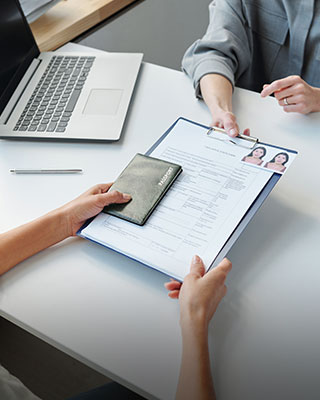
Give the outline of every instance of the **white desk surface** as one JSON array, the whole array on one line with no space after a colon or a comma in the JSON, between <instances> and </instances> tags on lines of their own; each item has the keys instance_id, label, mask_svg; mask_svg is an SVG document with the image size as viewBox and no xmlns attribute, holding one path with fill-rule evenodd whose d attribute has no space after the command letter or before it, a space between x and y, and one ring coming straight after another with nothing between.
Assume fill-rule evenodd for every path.
<instances>
[{"instance_id":1,"label":"white desk surface","mask_svg":"<svg viewBox=\"0 0 320 400\"><path fill-rule=\"evenodd\" d=\"M258 94L236 89L234 99L234 108L242 128L252 127L252 134L264 141L298 150L299 155L287 174L283 176L270 196L229 253L234 267L228 278L228 294L221 304L210 327L210 341L214 381L219 399L317 399L319 394L320 340L320 270L319 253L320 233L319 188L320 114L306 116L285 114L273 98L261 99ZM169 299L164 288L165 276L100 246L78 238L73 238L44 251L21 264L0 278L0 305L1 315L101 372L150 398L173 399L176 388L181 354L178 302ZM211 117L203 103L195 99L190 80L180 72L149 64L143 64L121 140L116 143L103 144L0 141L0 231L4 231L34 218L70 200L95 183L112 181L136 152L144 152L180 115L209 125ZM83 167L84 175L54 176L10 175L9 168Z\"/></svg>"}]
</instances>

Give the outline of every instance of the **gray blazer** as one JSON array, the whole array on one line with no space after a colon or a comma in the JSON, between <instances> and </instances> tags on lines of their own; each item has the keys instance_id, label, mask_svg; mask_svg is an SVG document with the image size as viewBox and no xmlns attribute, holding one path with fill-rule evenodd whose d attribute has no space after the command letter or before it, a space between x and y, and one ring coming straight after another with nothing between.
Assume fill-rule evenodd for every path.
<instances>
[{"instance_id":1,"label":"gray blazer","mask_svg":"<svg viewBox=\"0 0 320 400\"><path fill-rule=\"evenodd\" d=\"M256 91L261 91L263 84L291 75L299 75L312 86L320 87L320 0L213 0L209 6L210 18L209 26L203 38L198 40L186 51L182 63L182 69L192 78L197 96L201 97L199 86L200 78L207 74L214 73L223 75L234 85Z\"/></svg>"}]
</instances>

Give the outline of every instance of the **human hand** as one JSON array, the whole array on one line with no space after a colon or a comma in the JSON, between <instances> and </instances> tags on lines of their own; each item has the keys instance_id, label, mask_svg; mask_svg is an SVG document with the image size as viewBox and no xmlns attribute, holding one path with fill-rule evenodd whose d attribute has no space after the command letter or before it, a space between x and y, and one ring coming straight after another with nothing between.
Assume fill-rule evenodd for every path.
<instances>
[{"instance_id":1,"label":"human hand","mask_svg":"<svg viewBox=\"0 0 320 400\"><path fill-rule=\"evenodd\" d=\"M212 111L212 121L211 125L212 127L216 127L224 129L230 137L236 137L240 132L239 126L236 120L236 117L232 112L223 110L224 109L220 109ZM250 129L246 128L243 132L244 135L250 135Z\"/></svg>"},{"instance_id":2,"label":"human hand","mask_svg":"<svg viewBox=\"0 0 320 400\"><path fill-rule=\"evenodd\" d=\"M180 322L182 327L190 323L203 324L207 326L214 314L219 303L226 293L225 280L232 267L231 262L226 258L216 267L205 274L205 268L203 262L199 256L194 256L191 263L190 273L185 278L183 283L173 280L164 284L169 293L169 297L174 298L179 298L180 308Z\"/></svg>"},{"instance_id":3,"label":"human hand","mask_svg":"<svg viewBox=\"0 0 320 400\"><path fill-rule=\"evenodd\" d=\"M105 206L115 203L125 203L132 199L130 195L121 193L116 191L107 192L113 183L108 183L106 184L99 184L94 186L75 199L61 207L60 209L65 217L65 219L67 226L67 236L74 236L86 220L100 213Z\"/></svg>"},{"instance_id":4,"label":"human hand","mask_svg":"<svg viewBox=\"0 0 320 400\"><path fill-rule=\"evenodd\" d=\"M274 81L270 84L265 84L261 93L261 97L266 97L273 94L278 101L278 104L283 107L284 112L296 112L304 114L320 111L320 89L309 85L299 76L294 75Z\"/></svg>"},{"instance_id":5,"label":"human hand","mask_svg":"<svg viewBox=\"0 0 320 400\"><path fill-rule=\"evenodd\" d=\"M204 75L200 80L200 88L202 96L210 111L212 116L212 121L211 126L225 129L229 136L234 137L238 135L240 131L235 116L232 112L232 96L233 88L231 83L228 79L221 75L215 73ZM250 130L246 128L242 134L250 135Z\"/></svg>"}]
</instances>

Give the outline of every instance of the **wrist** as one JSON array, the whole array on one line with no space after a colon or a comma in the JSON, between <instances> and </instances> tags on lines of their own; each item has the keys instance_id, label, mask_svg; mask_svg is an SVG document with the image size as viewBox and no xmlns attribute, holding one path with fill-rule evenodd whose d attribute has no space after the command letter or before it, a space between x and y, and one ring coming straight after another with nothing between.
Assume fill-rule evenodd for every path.
<instances>
[{"instance_id":1,"label":"wrist","mask_svg":"<svg viewBox=\"0 0 320 400\"><path fill-rule=\"evenodd\" d=\"M72 225L69 219L69 214L67 210L66 211L65 206L64 206L50 212L47 216L52 222L52 226L56 227L56 235L59 241L63 240L71 236L72 236Z\"/></svg>"},{"instance_id":2,"label":"wrist","mask_svg":"<svg viewBox=\"0 0 320 400\"><path fill-rule=\"evenodd\" d=\"M204 312L198 311L196 312L185 312L181 314L180 320L180 324L183 336L198 335L196 336L200 335L207 334L208 330L208 326L209 322Z\"/></svg>"},{"instance_id":3,"label":"wrist","mask_svg":"<svg viewBox=\"0 0 320 400\"><path fill-rule=\"evenodd\" d=\"M320 110L320 88L314 88L316 96L315 95L316 100L314 110L313 108L312 112L319 112Z\"/></svg>"},{"instance_id":4,"label":"wrist","mask_svg":"<svg viewBox=\"0 0 320 400\"><path fill-rule=\"evenodd\" d=\"M202 95L210 111L213 115L228 112L232 112L232 86L229 80L223 76L216 74L209 74L202 77L200 81L200 86Z\"/></svg>"}]
</instances>

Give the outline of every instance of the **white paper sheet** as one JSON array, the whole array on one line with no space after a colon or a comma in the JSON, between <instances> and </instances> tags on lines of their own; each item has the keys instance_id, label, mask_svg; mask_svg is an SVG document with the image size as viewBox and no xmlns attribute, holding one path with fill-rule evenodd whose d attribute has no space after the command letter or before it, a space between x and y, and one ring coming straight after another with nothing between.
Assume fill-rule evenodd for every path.
<instances>
[{"instance_id":1,"label":"white paper sheet","mask_svg":"<svg viewBox=\"0 0 320 400\"><path fill-rule=\"evenodd\" d=\"M248 149L230 143L223 134L205 135L208 130L180 119L174 128L152 153L152 156L180 164L184 168L182 173L144 226L138 226L103 213L97 216L92 223L82 231L82 235L181 280L189 271L191 258L195 253L202 257L207 268L208 268L248 209L271 177L273 172L242 161L248 153Z\"/></svg>"}]
</instances>

